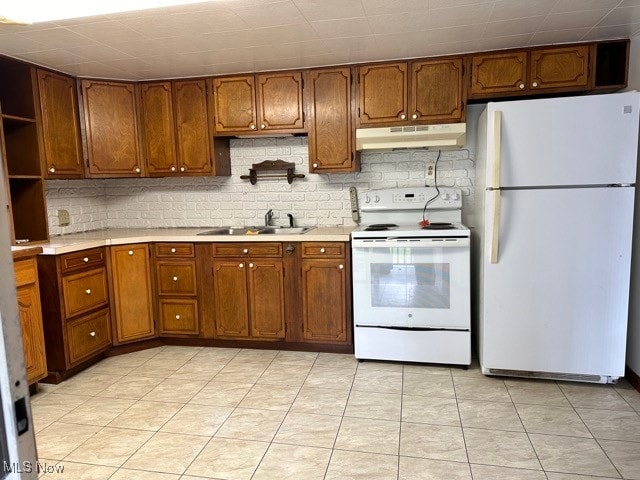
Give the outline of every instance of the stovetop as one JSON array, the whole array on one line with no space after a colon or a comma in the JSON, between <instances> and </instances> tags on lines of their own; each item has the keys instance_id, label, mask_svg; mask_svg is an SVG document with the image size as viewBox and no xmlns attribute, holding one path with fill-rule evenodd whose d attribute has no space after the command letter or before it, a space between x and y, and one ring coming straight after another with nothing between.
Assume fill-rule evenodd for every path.
<instances>
[{"instance_id":1,"label":"stovetop","mask_svg":"<svg viewBox=\"0 0 640 480\"><path fill-rule=\"evenodd\" d=\"M455 237L470 237L470 229L463 224L454 222L451 229L428 229L422 228L416 223L408 225L404 224L397 225L396 227L391 227L386 230L366 230L370 225L361 225L355 228L352 233L352 238L378 238L401 237Z\"/></svg>"}]
</instances>

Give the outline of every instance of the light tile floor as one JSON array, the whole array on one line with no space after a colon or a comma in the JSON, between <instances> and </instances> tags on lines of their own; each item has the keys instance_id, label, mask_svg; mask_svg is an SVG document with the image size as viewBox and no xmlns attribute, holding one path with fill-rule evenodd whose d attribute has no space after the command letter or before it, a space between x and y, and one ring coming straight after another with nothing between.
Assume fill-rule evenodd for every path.
<instances>
[{"instance_id":1,"label":"light tile floor","mask_svg":"<svg viewBox=\"0 0 640 480\"><path fill-rule=\"evenodd\" d=\"M437 480L519 480L640 479L640 394L623 381L615 386L605 386L483 377L477 368L463 369L378 362L357 362L352 355L167 346L110 358L59 385L45 385L32 400L36 437L41 463L64 466L64 474L45 473L44 480L65 479L104 480L288 479Z\"/></svg>"}]
</instances>

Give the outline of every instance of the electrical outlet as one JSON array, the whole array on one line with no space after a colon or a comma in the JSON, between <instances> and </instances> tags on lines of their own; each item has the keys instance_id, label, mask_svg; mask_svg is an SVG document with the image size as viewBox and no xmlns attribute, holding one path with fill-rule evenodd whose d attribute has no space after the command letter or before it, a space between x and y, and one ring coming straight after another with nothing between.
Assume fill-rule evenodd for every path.
<instances>
[{"instance_id":1,"label":"electrical outlet","mask_svg":"<svg viewBox=\"0 0 640 480\"><path fill-rule=\"evenodd\" d=\"M70 225L70 215L68 211L69 210L61 209L58 212L59 226L66 226Z\"/></svg>"},{"instance_id":2,"label":"electrical outlet","mask_svg":"<svg viewBox=\"0 0 640 480\"><path fill-rule=\"evenodd\" d=\"M429 180L434 180L435 182L435 162L427 162L426 165L426 179Z\"/></svg>"}]
</instances>

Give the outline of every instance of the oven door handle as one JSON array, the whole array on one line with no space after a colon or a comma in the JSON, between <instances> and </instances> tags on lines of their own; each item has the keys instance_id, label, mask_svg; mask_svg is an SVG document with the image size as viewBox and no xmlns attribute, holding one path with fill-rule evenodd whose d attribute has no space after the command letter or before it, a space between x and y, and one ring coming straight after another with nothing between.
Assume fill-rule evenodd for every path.
<instances>
[{"instance_id":1,"label":"oven door handle","mask_svg":"<svg viewBox=\"0 0 640 480\"><path fill-rule=\"evenodd\" d=\"M400 240L394 237L384 240L375 241L360 239L352 239L352 248L379 248L402 247L418 248L422 249L447 248L461 248L470 246L470 238L461 238L438 240L427 240L423 239L417 240Z\"/></svg>"},{"instance_id":2,"label":"oven door handle","mask_svg":"<svg viewBox=\"0 0 640 480\"><path fill-rule=\"evenodd\" d=\"M356 324L356 327L361 328L375 328L392 330L405 331L411 331L415 332L422 331L447 331L464 332L468 332L471 330L468 328L458 328L436 327L416 327L396 326L374 325L368 325Z\"/></svg>"}]
</instances>

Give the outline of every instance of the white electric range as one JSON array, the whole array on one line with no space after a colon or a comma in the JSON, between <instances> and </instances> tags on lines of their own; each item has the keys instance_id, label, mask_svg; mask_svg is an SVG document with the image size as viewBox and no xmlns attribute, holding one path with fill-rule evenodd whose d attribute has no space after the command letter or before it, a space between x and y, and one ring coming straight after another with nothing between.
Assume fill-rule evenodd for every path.
<instances>
[{"instance_id":1,"label":"white electric range","mask_svg":"<svg viewBox=\"0 0 640 480\"><path fill-rule=\"evenodd\" d=\"M370 359L467 365L471 363L470 304L470 230L461 223L462 198L460 189L426 187L364 191L358 195L361 223L352 233L352 260L355 356L359 359ZM425 229L418 224L424 217L431 223Z\"/></svg>"}]
</instances>

